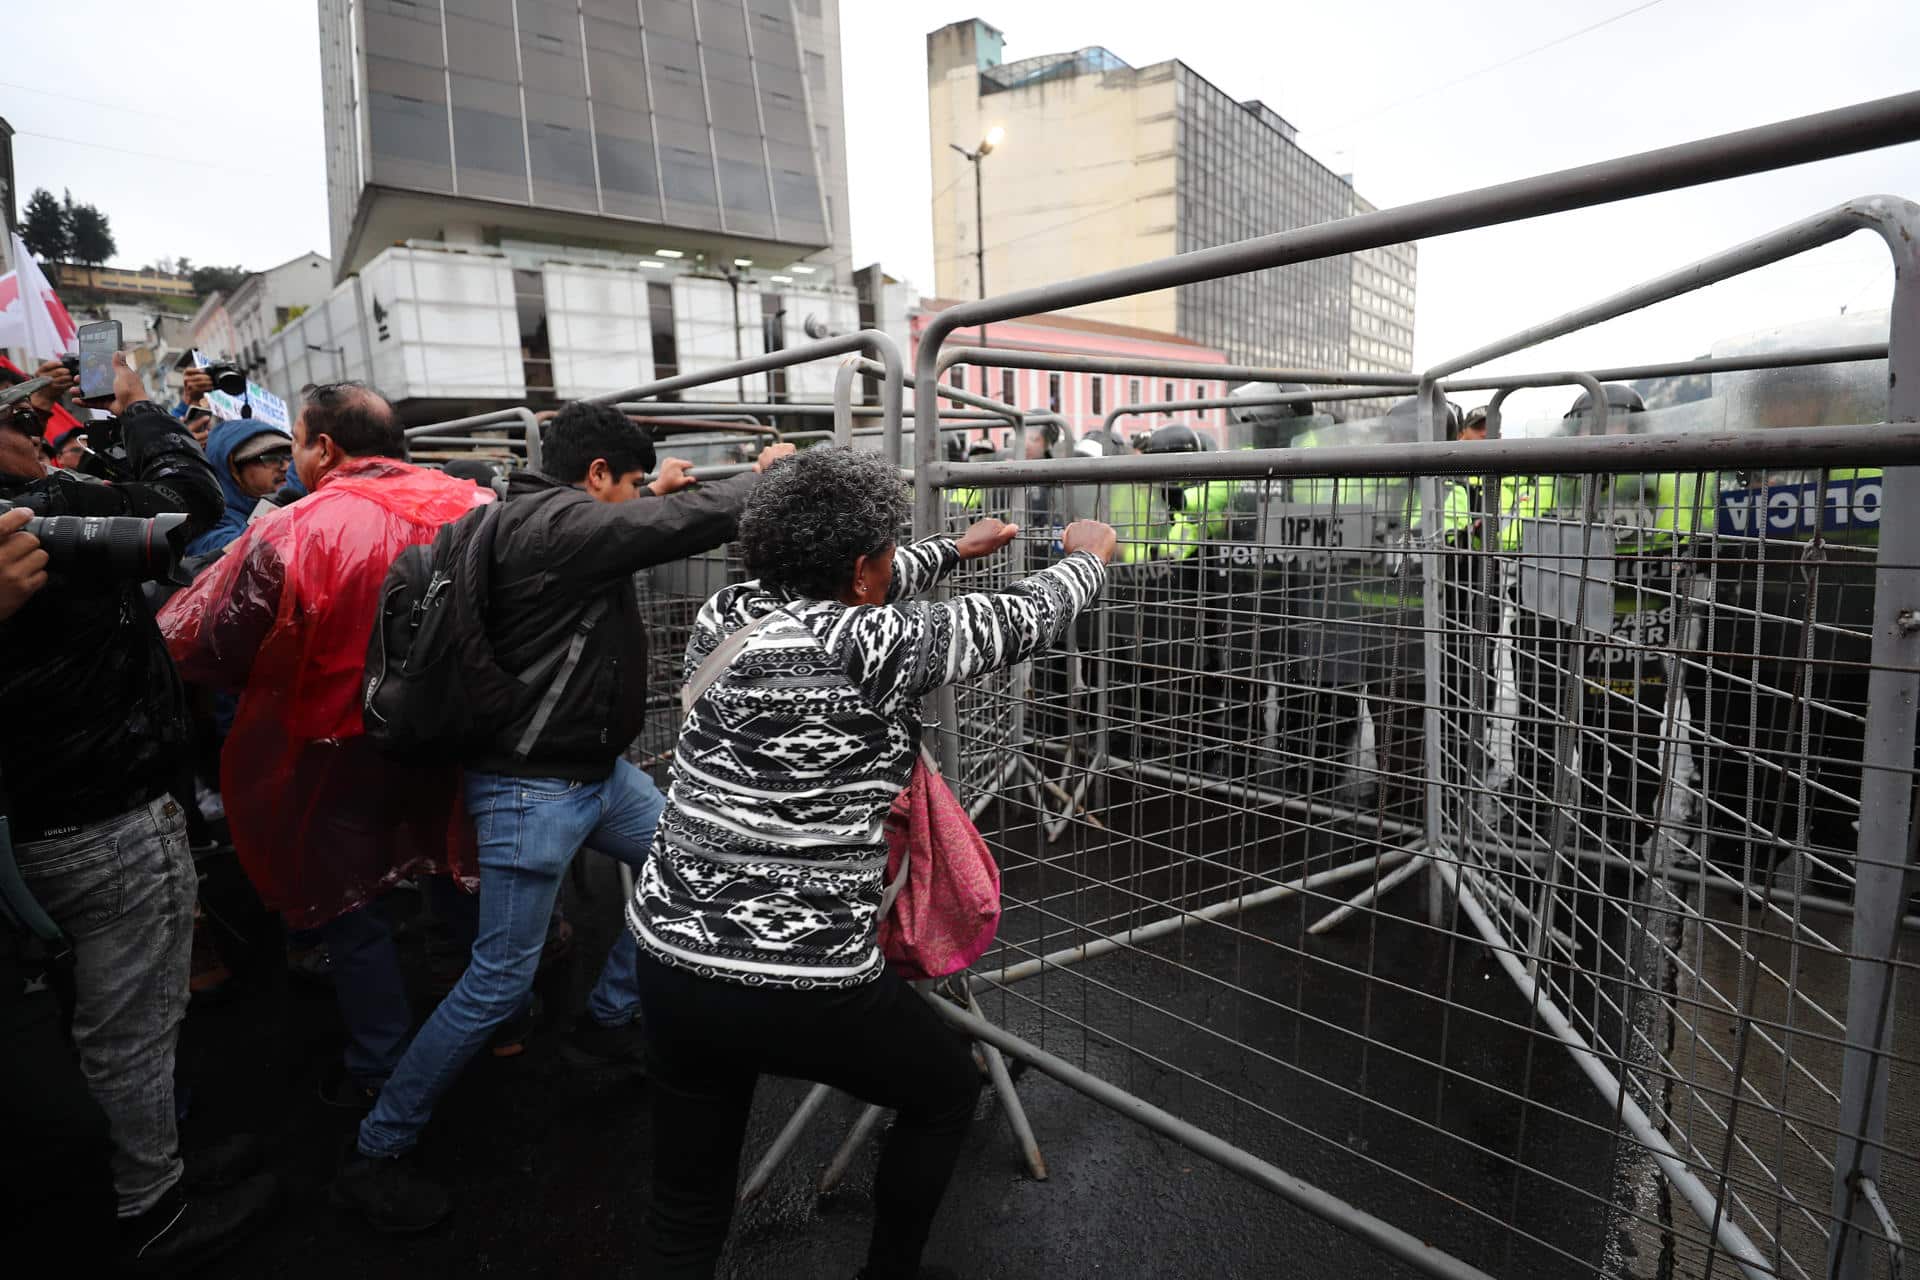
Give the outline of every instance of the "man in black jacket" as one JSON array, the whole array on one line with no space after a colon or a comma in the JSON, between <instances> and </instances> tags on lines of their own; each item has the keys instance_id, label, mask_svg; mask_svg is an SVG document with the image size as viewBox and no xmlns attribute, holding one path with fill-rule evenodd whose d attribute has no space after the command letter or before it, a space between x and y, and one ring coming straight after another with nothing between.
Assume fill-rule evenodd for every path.
<instances>
[{"instance_id":1,"label":"man in black jacket","mask_svg":"<svg viewBox=\"0 0 1920 1280\"><path fill-rule=\"evenodd\" d=\"M72 1031L83 1073L111 1128L114 1189L124 1251L142 1266L186 1262L229 1239L270 1205L275 1186L265 1175L219 1193L187 1199L181 1187L173 1082L175 1047L187 1003L195 877L181 808L167 793L177 762L189 748L188 715L182 686L136 581L49 562L46 583L0 624L0 705L30 722L0 737L0 770L10 793L15 860L27 887L70 942L74 952ZM223 499L209 463L177 422L146 399L138 376L116 355L113 405L130 475L110 485L71 471L43 472L33 443L35 423L8 415L0 425L0 496L47 516L143 517L184 511L189 537L211 525L222 513Z\"/></svg>"},{"instance_id":2,"label":"man in black jacket","mask_svg":"<svg viewBox=\"0 0 1920 1280\"><path fill-rule=\"evenodd\" d=\"M521 472L512 479L496 533L487 636L501 664L528 683L527 705L467 767L466 798L476 826L480 875L479 934L468 969L415 1038L359 1130L358 1149L335 1183L334 1199L387 1231L425 1230L448 1213L447 1193L411 1170L409 1156L439 1095L497 1026L519 1012L529 997L561 879L582 844L641 868L665 800L651 781L621 755L645 722L648 648L632 578L639 569L708 551L729 541L759 471L792 446L763 451L752 474L694 488L684 463L668 458L652 486L643 483L656 458L647 433L611 407L575 402L558 413L544 433L545 474ZM621 928L570 1048L602 1062L635 1062L639 1054L634 942Z\"/></svg>"}]
</instances>

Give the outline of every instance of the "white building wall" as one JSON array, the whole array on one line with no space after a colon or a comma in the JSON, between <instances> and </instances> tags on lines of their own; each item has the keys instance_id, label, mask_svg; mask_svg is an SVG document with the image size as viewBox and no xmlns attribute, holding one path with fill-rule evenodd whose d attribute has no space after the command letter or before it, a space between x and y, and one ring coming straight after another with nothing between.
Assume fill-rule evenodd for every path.
<instances>
[{"instance_id":1,"label":"white building wall","mask_svg":"<svg viewBox=\"0 0 1920 1280\"><path fill-rule=\"evenodd\" d=\"M396 401L430 398L526 402L524 360L513 283L514 261L500 254L403 247L389 249L263 343L267 361L263 384L293 403L302 384L353 380L365 381ZM739 283L739 326L736 345L733 290L724 279L644 271L625 263L552 260L539 263L555 392L564 401L641 385L655 378L648 285L668 282L673 290L678 368L681 373L707 371L764 351L760 288L750 280ZM818 314L836 334L858 329L858 304L850 290L788 286L779 286L787 311L786 342L794 347L806 341L804 319ZM793 368L786 377L789 398L822 402L831 399L836 359ZM729 379L689 394L689 398L735 400L737 380ZM750 400L768 395L763 375L744 380Z\"/></svg>"},{"instance_id":2,"label":"white building wall","mask_svg":"<svg viewBox=\"0 0 1920 1280\"><path fill-rule=\"evenodd\" d=\"M362 320L369 334L371 382L391 399L446 397L524 398L526 391L510 265L504 257L393 247L374 258L360 275Z\"/></svg>"},{"instance_id":3,"label":"white building wall","mask_svg":"<svg viewBox=\"0 0 1920 1280\"><path fill-rule=\"evenodd\" d=\"M803 329L805 316L818 315L827 323L829 332L838 335L859 330L859 309L857 300L850 295L797 295L785 294L789 314L785 340L789 347L810 341ZM832 398L840 357L794 367L787 372L787 394L790 399L828 401Z\"/></svg>"},{"instance_id":4,"label":"white building wall","mask_svg":"<svg viewBox=\"0 0 1920 1280\"><path fill-rule=\"evenodd\" d=\"M738 332L735 336L735 288L724 279L684 276L673 281L678 369L681 374L704 372L765 351L758 289L748 281L738 283ZM747 400L764 400L767 389L764 375L718 383L703 389L698 398L731 401L740 399L737 390L743 384Z\"/></svg>"},{"instance_id":5,"label":"white building wall","mask_svg":"<svg viewBox=\"0 0 1920 1280\"><path fill-rule=\"evenodd\" d=\"M647 281L639 270L553 263L542 266L555 394L565 401L634 387L653 379L653 366L648 315Z\"/></svg>"}]
</instances>

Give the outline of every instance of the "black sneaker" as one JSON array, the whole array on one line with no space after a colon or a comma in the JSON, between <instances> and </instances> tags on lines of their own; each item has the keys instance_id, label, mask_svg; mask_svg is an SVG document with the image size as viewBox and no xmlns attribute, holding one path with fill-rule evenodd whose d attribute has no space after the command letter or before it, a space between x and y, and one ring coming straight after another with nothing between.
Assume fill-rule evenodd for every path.
<instances>
[{"instance_id":1,"label":"black sneaker","mask_svg":"<svg viewBox=\"0 0 1920 1280\"><path fill-rule=\"evenodd\" d=\"M579 1067L642 1067L644 1060L644 1036L638 1020L615 1026L599 1023L590 1016L581 1016L560 1046L561 1056L570 1064Z\"/></svg>"},{"instance_id":2,"label":"black sneaker","mask_svg":"<svg viewBox=\"0 0 1920 1280\"><path fill-rule=\"evenodd\" d=\"M343 1065L335 1063L322 1077L317 1091L322 1102L336 1109L364 1114L371 1111L379 1095L379 1087L365 1084L348 1074Z\"/></svg>"},{"instance_id":3,"label":"black sneaker","mask_svg":"<svg viewBox=\"0 0 1920 1280\"><path fill-rule=\"evenodd\" d=\"M333 982L331 958L325 944L306 948L288 947L286 953L289 974L295 979L314 984Z\"/></svg>"},{"instance_id":4,"label":"black sneaker","mask_svg":"<svg viewBox=\"0 0 1920 1280\"><path fill-rule=\"evenodd\" d=\"M224 1190L186 1195L176 1185L148 1212L120 1221L122 1264L133 1274L170 1274L203 1264L235 1245L267 1216L278 1196L278 1182L271 1174L261 1173L247 1178Z\"/></svg>"},{"instance_id":5,"label":"black sneaker","mask_svg":"<svg viewBox=\"0 0 1920 1280\"><path fill-rule=\"evenodd\" d=\"M256 1135L241 1132L206 1146L183 1152L184 1172L179 1184L182 1191L190 1195L225 1189L237 1185L258 1171L264 1162L262 1145Z\"/></svg>"},{"instance_id":6,"label":"black sneaker","mask_svg":"<svg viewBox=\"0 0 1920 1280\"><path fill-rule=\"evenodd\" d=\"M359 1214L374 1230L391 1235L415 1234L429 1230L443 1222L451 1213L451 1198L442 1186L419 1171L415 1152L392 1158L374 1158L363 1155L351 1144L329 1192L334 1207Z\"/></svg>"},{"instance_id":7,"label":"black sneaker","mask_svg":"<svg viewBox=\"0 0 1920 1280\"><path fill-rule=\"evenodd\" d=\"M512 1058L522 1054L536 1024L544 1014L544 1000L535 992L521 1011L498 1026L489 1038L488 1048L494 1058Z\"/></svg>"}]
</instances>

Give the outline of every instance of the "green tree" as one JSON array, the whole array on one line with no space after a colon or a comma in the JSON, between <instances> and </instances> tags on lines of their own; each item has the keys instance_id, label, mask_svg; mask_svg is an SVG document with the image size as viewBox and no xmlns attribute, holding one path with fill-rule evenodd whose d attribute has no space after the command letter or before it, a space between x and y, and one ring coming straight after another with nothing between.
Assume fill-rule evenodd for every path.
<instances>
[{"instance_id":1,"label":"green tree","mask_svg":"<svg viewBox=\"0 0 1920 1280\"><path fill-rule=\"evenodd\" d=\"M73 259L83 265L98 266L117 254L117 246L112 234L108 217L91 204L82 204L73 207L69 215L69 231Z\"/></svg>"},{"instance_id":2,"label":"green tree","mask_svg":"<svg viewBox=\"0 0 1920 1280\"><path fill-rule=\"evenodd\" d=\"M24 213L21 235L28 249L43 262L55 262L67 259L71 244L63 208L47 189L39 188L31 194Z\"/></svg>"},{"instance_id":3,"label":"green tree","mask_svg":"<svg viewBox=\"0 0 1920 1280\"><path fill-rule=\"evenodd\" d=\"M194 291L197 295L204 296L216 291L230 293L242 283L250 272L239 266L202 266L191 270L190 277Z\"/></svg>"}]
</instances>

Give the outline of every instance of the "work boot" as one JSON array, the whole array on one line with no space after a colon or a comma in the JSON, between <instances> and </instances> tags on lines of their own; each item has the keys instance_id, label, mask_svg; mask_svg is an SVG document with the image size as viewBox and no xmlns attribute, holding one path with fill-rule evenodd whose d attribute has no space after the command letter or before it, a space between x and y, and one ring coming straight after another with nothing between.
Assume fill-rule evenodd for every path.
<instances>
[{"instance_id":1,"label":"work boot","mask_svg":"<svg viewBox=\"0 0 1920 1280\"><path fill-rule=\"evenodd\" d=\"M184 1172L179 1184L180 1189L189 1195L221 1190L237 1185L258 1171L264 1162L262 1145L256 1135L249 1133L234 1134L206 1146L183 1152Z\"/></svg>"},{"instance_id":2,"label":"work boot","mask_svg":"<svg viewBox=\"0 0 1920 1280\"><path fill-rule=\"evenodd\" d=\"M329 1193L334 1207L359 1214L376 1231L393 1235L417 1234L439 1225L451 1212L451 1200L445 1188L419 1171L416 1152L385 1158L366 1156L351 1142Z\"/></svg>"},{"instance_id":3,"label":"work boot","mask_svg":"<svg viewBox=\"0 0 1920 1280\"><path fill-rule=\"evenodd\" d=\"M267 1216L278 1196L278 1182L271 1174L261 1173L247 1178L224 1190L187 1195L177 1186L169 1190L156 1205L144 1213L120 1221L122 1264L134 1274L173 1273L203 1264L235 1245Z\"/></svg>"},{"instance_id":4,"label":"work boot","mask_svg":"<svg viewBox=\"0 0 1920 1280\"><path fill-rule=\"evenodd\" d=\"M334 1063L323 1076L318 1087L319 1098L327 1105L337 1109L364 1114L372 1110L380 1091L379 1086L364 1083L349 1074L342 1064Z\"/></svg>"},{"instance_id":5,"label":"work boot","mask_svg":"<svg viewBox=\"0 0 1920 1280\"><path fill-rule=\"evenodd\" d=\"M522 1054L536 1024L544 1014L544 999L535 992L520 1011L496 1027L488 1042L489 1053L496 1058L512 1058Z\"/></svg>"},{"instance_id":6,"label":"work boot","mask_svg":"<svg viewBox=\"0 0 1920 1280\"><path fill-rule=\"evenodd\" d=\"M644 1060L644 1036L638 1020L614 1026L597 1022L590 1016L582 1016L560 1046L561 1057L575 1067L640 1067Z\"/></svg>"}]
</instances>

